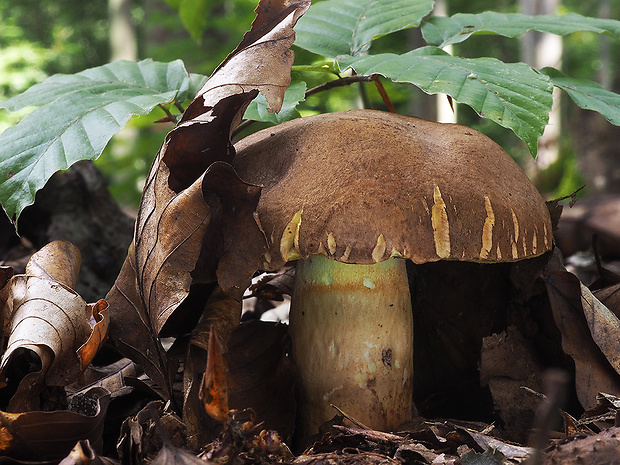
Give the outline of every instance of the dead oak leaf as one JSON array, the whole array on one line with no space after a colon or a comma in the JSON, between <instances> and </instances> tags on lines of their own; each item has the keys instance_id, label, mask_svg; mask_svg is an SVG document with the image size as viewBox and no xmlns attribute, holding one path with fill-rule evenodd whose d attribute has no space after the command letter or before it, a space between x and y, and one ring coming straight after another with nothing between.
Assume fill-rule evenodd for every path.
<instances>
[{"instance_id":1,"label":"dead oak leaf","mask_svg":"<svg viewBox=\"0 0 620 465\"><path fill-rule=\"evenodd\" d=\"M265 248L265 239L253 215L261 189L242 181L229 164L235 154L229 136L239 122L245 108L259 91L263 93L273 111L279 110L288 84L293 57L289 49L294 40L294 24L310 5L309 0L264 0L259 3L256 20L240 44L217 69L186 110L177 127L169 133L154 162L146 181L135 229L134 240L125 263L113 288L107 296L113 313L111 333L120 350L142 365L148 375L170 396L172 370L159 341L159 334L171 315L189 294L190 285L199 282L214 282L223 276L221 287L240 298ZM204 243L216 241L218 246L205 251ZM238 250L251 250L250 254L241 254ZM230 230L244 232L229 235Z\"/></svg>"},{"instance_id":2,"label":"dead oak leaf","mask_svg":"<svg viewBox=\"0 0 620 465\"><path fill-rule=\"evenodd\" d=\"M60 460L68 454L79 440L88 440L97 449L101 449L105 414L110 400L109 392L102 388L96 387L89 390L87 394L94 403L95 407L92 415L64 410L49 412L38 411L21 413L10 413L0 412L0 456L10 457L16 460Z\"/></svg>"}]
</instances>

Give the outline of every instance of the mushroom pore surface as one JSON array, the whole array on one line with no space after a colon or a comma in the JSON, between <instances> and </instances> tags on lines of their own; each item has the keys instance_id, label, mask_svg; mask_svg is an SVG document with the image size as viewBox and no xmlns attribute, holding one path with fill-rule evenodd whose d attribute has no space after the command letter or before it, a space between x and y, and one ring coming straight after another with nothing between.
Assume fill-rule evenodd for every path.
<instances>
[{"instance_id":1,"label":"mushroom pore surface","mask_svg":"<svg viewBox=\"0 0 620 465\"><path fill-rule=\"evenodd\" d=\"M551 221L543 199L512 158L490 139L475 130L463 126L434 123L415 118L367 110L356 110L297 119L259 132L239 142L233 165L243 180L264 186L256 212L269 247L258 267L275 271L291 260L299 260L291 311L292 355L300 373L300 434L305 437L316 432L319 425L334 415L330 402L373 429L391 430L412 415L413 325L404 259L419 263L446 260L482 262L515 261L543 254L552 247Z\"/></svg>"}]
</instances>

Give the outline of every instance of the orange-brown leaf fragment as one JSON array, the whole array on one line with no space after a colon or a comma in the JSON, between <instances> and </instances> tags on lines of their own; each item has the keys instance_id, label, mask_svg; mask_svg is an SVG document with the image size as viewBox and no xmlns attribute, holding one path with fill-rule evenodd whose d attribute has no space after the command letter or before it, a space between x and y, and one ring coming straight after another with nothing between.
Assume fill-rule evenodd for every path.
<instances>
[{"instance_id":1,"label":"orange-brown leaf fragment","mask_svg":"<svg viewBox=\"0 0 620 465\"><path fill-rule=\"evenodd\" d=\"M99 349L107 338L110 320L109 317L109 305L104 299L100 299L97 303L88 305L92 312L92 316L89 320L92 332L88 339L77 351L78 356L81 362L82 371L84 371L92 361Z\"/></svg>"},{"instance_id":2,"label":"orange-brown leaf fragment","mask_svg":"<svg viewBox=\"0 0 620 465\"><path fill-rule=\"evenodd\" d=\"M211 417L225 424L229 412L228 403L228 371L226 363L223 357L220 345L214 328L212 327L209 339L207 365L201 388L199 395L206 411Z\"/></svg>"}]
</instances>

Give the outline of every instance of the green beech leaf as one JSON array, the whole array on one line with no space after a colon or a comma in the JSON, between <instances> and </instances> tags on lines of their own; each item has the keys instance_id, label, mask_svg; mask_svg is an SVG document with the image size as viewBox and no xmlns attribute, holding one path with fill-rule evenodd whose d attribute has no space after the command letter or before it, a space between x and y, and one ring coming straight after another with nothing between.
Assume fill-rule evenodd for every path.
<instances>
[{"instance_id":1,"label":"green beech leaf","mask_svg":"<svg viewBox=\"0 0 620 465\"><path fill-rule=\"evenodd\" d=\"M339 55L347 55L356 56L369 49L372 41L378 37L410 27L415 27L419 25L423 17L432 11L434 0L328 0L312 5L308 11L299 21L295 28L296 34L296 40L295 45L315 53L329 57L335 57Z\"/></svg>"},{"instance_id":2,"label":"green beech leaf","mask_svg":"<svg viewBox=\"0 0 620 465\"><path fill-rule=\"evenodd\" d=\"M79 160L94 159L98 157L112 136L124 126L132 115L146 115L157 105L185 99L190 85L190 79L181 61L168 64L145 61L138 63L119 61L100 67L87 70L74 75L57 75L0 105L11 110L34 105L42 105L30 113L18 124L0 134L0 201L9 217L16 221L24 208L33 203L36 193L56 171L66 169Z\"/></svg>"},{"instance_id":3,"label":"green beech leaf","mask_svg":"<svg viewBox=\"0 0 620 465\"><path fill-rule=\"evenodd\" d=\"M246 110L244 118L256 121L269 122L278 124L290 120L300 117L297 106L300 102L305 100L306 83L302 81L293 83L289 86L285 93L282 108L278 113L269 113L267 109L267 102L264 96L260 94L252 101Z\"/></svg>"},{"instance_id":4,"label":"green beech leaf","mask_svg":"<svg viewBox=\"0 0 620 465\"><path fill-rule=\"evenodd\" d=\"M620 95L607 90L595 82L587 80L571 78L557 70L549 67L540 71L550 77L553 85L567 92L573 101L581 108L598 112L614 125L620 125Z\"/></svg>"},{"instance_id":5,"label":"green beech leaf","mask_svg":"<svg viewBox=\"0 0 620 465\"><path fill-rule=\"evenodd\" d=\"M178 7L179 15L183 25L196 42L200 43L203 30L204 30L205 19L208 8L208 0L181 0Z\"/></svg>"},{"instance_id":6,"label":"green beech leaf","mask_svg":"<svg viewBox=\"0 0 620 465\"><path fill-rule=\"evenodd\" d=\"M561 35L582 31L587 31L606 34L616 38L620 38L620 21L587 17L572 13L561 15L556 14L531 16L520 14L506 14L490 11L479 14L456 14L448 18L435 16L430 18L422 27L422 32L425 39L429 44L444 47L451 44L462 42L474 34L495 34L513 38L531 30Z\"/></svg>"},{"instance_id":7,"label":"green beech leaf","mask_svg":"<svg viewBox=\"0 0 620 465\"><path fill-rule=\"evenodd\" d=\"M204 85L207 81L209 77L208 76L192 73L191 73L189 77L189 84L187 92L187 95L183 95L185 100L193 100L199 91ZM182 98L177 98L178 102Z\"/></svg>"},{"instance_id":8,"label":"green beech leaf","mask_svg":"<svg viewBox=\"0 0 620 465\"><path fill-rule=\"evenodd\" d=\"M139 62L123 61L117 61L101 66L88 69L72 75L62 74L53 75L42 83L33 86L21 94L0 103L0 107L12 111L31 106L43 106L65 95L78 91L84 91L95 94L109 94L110 100L114 100L116 91L130 92L136 95L149 95L177 91L175 97L182 101L188 98L187 93L189 83L188 74L181 59L168 63L156 62L148 59Z\"/></svg>"},{"instance_id":9,"label":"green beech leaf","mask_svg":"<svg viewBox=\"0 0 620 465\"><path fill-rule=\"evenodd\" d=\"M552 85L549 77L539 73L522 63L508 64L492 58L467 59L452 56L435 47L425 47L402 55L382 54L364 57L346 57L339 60L341 70L351 66L357 73L365 75L379 74L394 81L414 84L428 94L443 93L448 94L457 102L467 104L482 116L514 131L526 144L533 155L537 153L537 139L541 136L548 121L548 115L552 107Z\"/></svg>"}]
</instances>

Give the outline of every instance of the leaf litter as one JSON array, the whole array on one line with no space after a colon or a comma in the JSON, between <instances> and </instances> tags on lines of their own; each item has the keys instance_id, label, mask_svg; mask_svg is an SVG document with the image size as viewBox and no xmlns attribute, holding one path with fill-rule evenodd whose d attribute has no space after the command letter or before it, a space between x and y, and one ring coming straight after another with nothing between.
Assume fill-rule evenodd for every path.
<instances>
[{"instance_id":1,"label":"leaf litter","mask_svg":"<svg viewBox=\"0 0 620 465\"><path fill-rule=\"evenodd\" d=\"M243 295L265 250L264 233L253 214L262 188L242 181L230 165L235 153L230 138L248 104L259 92L265 96L270 111L278 111L290 80L294 23L309 7L309 1L262 0L251 30L202 88L177 125L166 138L148 176L131 246L117 281L104 300L88 305L74 290L79 268L79 251L69 243L54 242L30 258L24 275L14 275L10 267L0 267L3 355L0 367L6 385L0 391L0 463L60 463L375 464L505 464L537 459L539 463L568 463L577 456L590 463L602 463L619 452L620 382L618 367L618 281L589 289L563 267L559 255L543 258L530 267L506 267L486 275L482 267L466 265L449 270L445 264L429 264L416 270L416 285L427 289L416 310L422 321L417 348L428 360L415 368L421 373L415 401L421 412L392 434L363 428L339 409L310 445L290 451L295 424L294 368L288 357L287 326L251 320L240 324ZM499 291L469 294L462 308L484 310L472 318L449 317L468 326L445 325L432 317L447 284L465 276L482 289ZM250 291L261 300L279 300L291 292L292 270L260 280ZM549 366L562 366L562 381L549 384ZM442 407L457 416L441 420ZM470 400L472 409L450 409ZM464 421L465 412L474 412L473 421ZM450 307L450 296L443 296L443 307ZM500 321L491 317L501 307Z\"/></svg>"}]
</instances>

